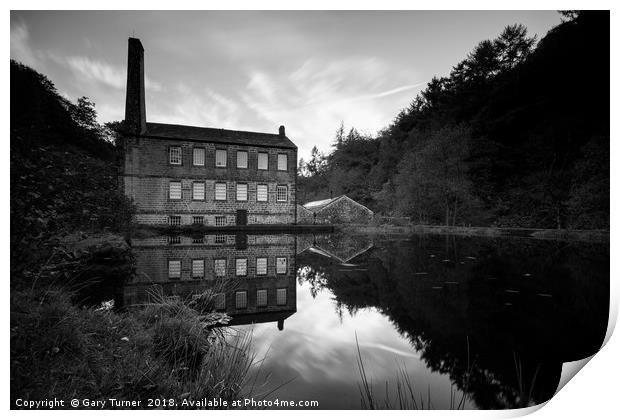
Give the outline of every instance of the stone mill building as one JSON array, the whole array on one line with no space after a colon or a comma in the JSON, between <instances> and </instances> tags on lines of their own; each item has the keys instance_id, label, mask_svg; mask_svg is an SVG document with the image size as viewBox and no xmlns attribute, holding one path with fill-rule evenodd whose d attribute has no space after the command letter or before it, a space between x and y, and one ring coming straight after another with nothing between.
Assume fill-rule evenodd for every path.
<instances>
[{"instance_id":1,"label":"stone mill building","mask_svg":"<svg viewBox=\"0 0 620 420\"><path fill-rule=\"evenodd\" d=\"M136 206L136 222L142 224L202 225L219 226L257 224L293 224L296 220L296 196L297 146L286 136L284 126L275 134L147 122L146 117L144 72L144 50L139 38L129 38L125 120L120 187Z\"/></svg>"}]
</instances>

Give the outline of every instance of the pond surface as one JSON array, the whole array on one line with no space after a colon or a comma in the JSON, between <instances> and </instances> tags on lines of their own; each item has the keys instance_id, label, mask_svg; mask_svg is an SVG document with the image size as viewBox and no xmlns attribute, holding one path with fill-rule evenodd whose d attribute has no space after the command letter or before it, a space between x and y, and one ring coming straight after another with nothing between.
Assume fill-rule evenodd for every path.
<instances>
[{"instance_id":1,"label":"pond surface","mask_svg":"<svg viewBox=\"0 0 620 420\"><path fill-rule=\"evenodd\" d=\"M409 408L414 404L407 383L411 384L417 407L447 409L461 404L466 408L491 409L512 408L548 401L557 388L563 363L591 356L601 347L606 332L609 303L609 245L547 241L518 238L476 238L423 235L403 237L379 237L332 235L234 235L134 239L133 244L137 267L136 278L124 287L121 298L125 306L148 299L148 290L157 284L166 294L184 297L221 283L227 286L217 305L232 316L234 328L252 333L253 349L264 361L253 373L261 384L261 392L271 391L266 399L317 400L320 408L362 409L358 354L378 405L399 408L398 386L406 387L404 400Z\"/></svg>"}]
</instances>

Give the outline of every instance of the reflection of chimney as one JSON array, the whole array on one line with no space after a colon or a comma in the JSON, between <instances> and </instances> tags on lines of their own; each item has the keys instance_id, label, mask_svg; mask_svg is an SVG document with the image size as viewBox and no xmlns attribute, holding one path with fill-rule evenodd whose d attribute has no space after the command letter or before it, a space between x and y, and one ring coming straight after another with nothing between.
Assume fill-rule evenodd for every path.
<instances>
[{"instance_id":1,"label":"reflection of chimney","mask_svg":"<svg viewBox=\"0 0 620 420\"><path fill-rule=\"evenodd\" d=\"M141 134L145 132L146 126L145 93L144 70L144 49L139 39L135 38L129 38L128 43L127 87L126 94L126 102L125 119L126 129L133 134Z\"/></svg>"},{"instance_id":2,"label":"reflection of chimney","mask_svg":"<svg viewBox=\"0 0 620 420\"><path fill-rule=\"evenodd\" d=\"M284 321L285 320L281 319L279 320L278 321L278 325L277 323L278 330L282 331L284 326Z\"/></svg>"}]
</instances>

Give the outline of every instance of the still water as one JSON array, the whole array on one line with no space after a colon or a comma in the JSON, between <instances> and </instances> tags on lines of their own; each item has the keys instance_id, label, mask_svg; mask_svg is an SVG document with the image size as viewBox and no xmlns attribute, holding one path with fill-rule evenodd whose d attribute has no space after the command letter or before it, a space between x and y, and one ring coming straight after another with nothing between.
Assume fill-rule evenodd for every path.
<instances>
[{"instance_id":1,"label":"still water","mask_svg":"<svg viewBox=\"0 0 620 420\"><path fill-rule=\"evenodd\" d=\"M424 235L403 237L328 235L246 235L240 234L197 237L160 237L135 239L132 244L136 259L136 278L125 286L120 299L125 306L145 301L154 284L167 294L185 297L217 284L226 284L226 292L217 299L218 307L232 316L233 328L251 333L253 350L263 362L252 372L268 399L317 400L320 408L362 409L361 378L358 359L360 354L366 377L379 406L399 407L398 386L406 388L404 401L411 407L410 383L417 407L446 409L458 406L475 409L497 409L518 407L548 401L557 388L563 363L591 356L601 347L607 326L609 302L609 245L547 241L518 238L476 238Z\"/></svg>"}]
</instances>

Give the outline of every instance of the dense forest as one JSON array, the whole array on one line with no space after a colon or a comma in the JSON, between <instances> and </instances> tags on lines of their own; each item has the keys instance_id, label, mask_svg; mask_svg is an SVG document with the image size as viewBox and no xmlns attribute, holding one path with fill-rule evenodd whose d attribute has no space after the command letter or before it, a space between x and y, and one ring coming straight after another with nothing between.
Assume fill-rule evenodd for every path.
<instances>
[{"instance_id":1,"label":"dense forest","mask_svg":"<svg viewBox=\"0 0 620 420\"><path fill-rule=\"evenodd\" d=\"M298 185L300 203L345 194L385 216L409 217L413 223L433 224L588 229L609 229L610 73L609 12L562 12L563 22L551 30L539 41L527 35L527 28L518 24L509 26L495 39L481 41L465 59L455 65L448 76L433 78L407 108L402 110L388 126L373 137L361 134L353 127L347 134L342 124L336 133L332 149L327 155L314 148L308 161L300 161Z\"/></svg>"}]
</instances>

